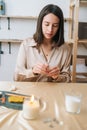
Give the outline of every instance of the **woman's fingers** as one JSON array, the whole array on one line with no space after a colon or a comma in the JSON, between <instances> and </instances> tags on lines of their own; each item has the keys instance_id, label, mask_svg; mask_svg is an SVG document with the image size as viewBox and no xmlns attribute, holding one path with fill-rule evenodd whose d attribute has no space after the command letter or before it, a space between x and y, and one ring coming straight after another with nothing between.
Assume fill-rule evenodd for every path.
<instances>
[{"instance_id":1,"label":"woman's fingers","mask_svg":"<svg viewBox=\"0 0 87 130\"><path fill-rule=\"evenodd\" d=\"M35 73L42 74L46 74L48 69L47 70L48 66L47 64L42 64L40 63L36 65L33 67L33 72Z\"/></svg>"},{"instance_id":2,"label":"woman's fingers","mask_svg":"<svg viewBox=\"0 0 87 130\"><path fill-rule=\"evenodd\" d=\"M36 64L33 68L33 71L34 73L46 75L54 78L57 78L60 72L60 69L57 67L55 67L49 68L48 64L45 64L40 63Z\"/></svg>"},{"instance_id":3,"label":"woman's fingers","mask_svg":"<svg viewBox=\"0 0 87 130\"><path fill-rule=\"evenodd\" d=\"M55 68L51 68L49 71L49 76L56 76L57 75L58 76L60 72L60 69L57 67L53 67Z\"/></svg>"}]
</instances>

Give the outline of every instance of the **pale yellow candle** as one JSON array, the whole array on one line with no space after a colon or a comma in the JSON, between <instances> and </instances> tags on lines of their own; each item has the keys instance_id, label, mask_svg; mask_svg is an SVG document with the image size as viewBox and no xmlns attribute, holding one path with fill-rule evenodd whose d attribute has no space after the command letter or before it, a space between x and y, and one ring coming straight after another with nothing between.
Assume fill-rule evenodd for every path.
<instances>
[{"instance_id":1,"label":"pale yellow candle","mask_svg":"<svg viewBox=\"0 0 87 130\"><path fill-rule=\"evenodd\" d=\"M30 101L26 99L25 100L23 104L23 114L24 118L29 119L35 119L39 116L40 106L39 101L34 99L34 97L33 95Z\"/></svg>"}]
</instances>

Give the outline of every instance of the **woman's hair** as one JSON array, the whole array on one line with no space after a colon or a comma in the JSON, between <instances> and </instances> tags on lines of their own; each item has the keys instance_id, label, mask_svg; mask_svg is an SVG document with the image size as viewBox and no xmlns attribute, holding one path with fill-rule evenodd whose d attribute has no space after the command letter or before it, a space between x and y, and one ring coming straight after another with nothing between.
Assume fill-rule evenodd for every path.
<instances>
[{"instance_id":1,"label":"woman's hair","mask_svg":"<svg viewBox=\"0 0 87 130\"><path fill-rule=\"evenodd\" d=\"M58 46L62 46L60 45L64 44L64 20L63 13L61 9L61 8L56 5L50 4L49 4L45 6L41 11L38 17L36 31L34 35L33 36L34 39L38 46L43 42L43 38L44 38L42 31L42 23L44 16L49 15L47 14L51 13L58 17L59 19L59 28L57 32L53 38L52 40L55 41L57 47Z\"/></svg>"}]
</instances>

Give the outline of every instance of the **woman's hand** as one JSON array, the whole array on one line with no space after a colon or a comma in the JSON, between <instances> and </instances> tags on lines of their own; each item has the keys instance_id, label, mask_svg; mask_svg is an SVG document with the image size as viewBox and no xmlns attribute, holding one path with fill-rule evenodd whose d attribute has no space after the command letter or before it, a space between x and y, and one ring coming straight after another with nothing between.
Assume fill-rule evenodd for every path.
<instances>
[{"instance_id":1,"label":"woman's hand","mask_svg":"<svg viewBox=\"0 0 87 130\"><path fill-rule=\"evenodd\" d=\"M57 67L51 67L53 68L49 68L49 71L48 76L52 77L54 79L58 78L58 77L60 73L60 69Z\"/></svg>"},{"instance_id":2,"label":"woman's hand","mask_svg":"<svg viewBox=\"0 0 87 130\"><path fill-rule=\"evenodd\" d=\"M57 67L51 67L51 68L47 65L49 64L45 64L40 63L36 64L33 68L33 70L32 70L34 74L40 74L45 75L49 77L52 77L54 79L58 78L58 77L60 73L60 69Z\"/></svg>"},{"instance_id":3,"label":"woman's hand","mask_svg":"<svg viewBox=\"0 0 87 130\"><path fill-rule=\"evenodd\" d=\"M48 64L45 64L39 63L35 65L32 70L34 74L38 74L47 75L48 73Z\"/></svg>"}]
</instances>

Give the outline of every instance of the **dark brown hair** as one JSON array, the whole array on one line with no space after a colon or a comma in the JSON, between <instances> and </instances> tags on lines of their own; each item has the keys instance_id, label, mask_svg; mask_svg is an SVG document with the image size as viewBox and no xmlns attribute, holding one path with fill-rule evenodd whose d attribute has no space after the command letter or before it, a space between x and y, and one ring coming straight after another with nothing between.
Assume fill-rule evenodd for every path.
<instances>
[{"instance_id":1,"label":"dark brown hair","mask_svg":"<svg viewBox=\"0 0 87 130\"><path fill-rule=\"evenodd\" d=\"M64 22L63 13L61 9L61 8L56 5L50 4L49 4L45 6L41 11L38 17L36 31L34 35L33 36L33 37L35 41L36 43L37 41L37 45L40 45L43 41L44 35L43 37L42 28L42 23L44 16L45 16L50 13L51 13L57 16L60 20L59 24L59 28L57 32L53 38L52 40L56 43L56 46L62 46L60 45L64 44Z\"/></svg>"}]
</instances>

